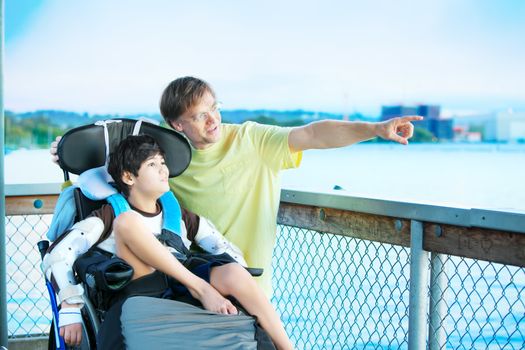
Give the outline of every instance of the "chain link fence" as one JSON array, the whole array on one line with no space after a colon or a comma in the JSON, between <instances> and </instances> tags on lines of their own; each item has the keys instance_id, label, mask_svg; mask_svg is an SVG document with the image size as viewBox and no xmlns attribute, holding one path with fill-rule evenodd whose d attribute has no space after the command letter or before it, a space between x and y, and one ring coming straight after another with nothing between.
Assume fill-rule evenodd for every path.
<instances>
[{"instance_id":1,"label":"chain link fence","mask_svg":"<svg viewBox=\"0 0 525 350\"><path fill-rule=\"evenodd\" d=\"M277 242L274 257L274 303L280 313L288 333L298 349L406 349L408 345L408 323L410 260L410 248L279 225ZM445 311L438 323L429 327L430 336L442 335L446 341L438 349L525 349L525 269L512 266L444 255L442 268L434 274L446 282L435 300L430 300L430 289L428 293L429 301L440 305ZM40 268L40 257L35 245L44 235L51 219L51 215L6 216L8 329L10 337L28 337L48 334L51 315L47 293Z\"/></svg>"},{"instance_id":2,"label":"chain link fence","mask_svg":"<svg viewBox=\"0 0 525 350\"><path fill-rule=\"evenodd\" d=\"M49 333L51 314L48 294L40 267L41 259L36 246L38 241L42 240L49 227L51 220L51 215L18 215L6 217L6 249L7 291L8 331L9 337L40 336Z\"/></svg>"},{"instance_id":3,"label":"chain link fence","mask_svg":"<svg viewBox=\"0 0 525 350\"><path fill-rule=\"evenodd\" d=\"M288 333L298 349L408 349L408 323L410 256L410 249L376 242L279 225L277 243L273 261L275 272L273 301L280 313ZM443 269L432 273L445 281L444 287L433 302L443 307L444 313L435 326L429 328L429 333L435 337L441 331L443 335L442 345L432 349L525 349L525 269L517 267L451 256L443 255ZM430 302L430 287L427 293Z\"/></svg>"},{"instance_id":4,"label":"chain link fence","mask_svg":"<svg viewBox=\"0 0 525 350\"><path fill-rule=\"evenodd\" d=\"M405 248L291 227L280 225L274 260L275 280L274 303L280 312L288 334L299 349L401 348L406 348L408 343L408 333L409 268L409 250Z\"/></svg>"},{"instance_id":5,"label":"chain link fence","mask_svg":"<svg viewBox=\"0 0 525 350\"><path fill-rule=\"evenodd\" d=\"M461 349L525 349L525 269L512 266L493 263L478 260L449 256L444 256L444 269L435 272L444 275L446 284L441 294L433 301L442 302L444 310L443 316L438 325L429 328L429 332L434 335L442 330L446 336L446 348ZM443 345L440 349L446 349Z\"/></svg>"}]
</instances>

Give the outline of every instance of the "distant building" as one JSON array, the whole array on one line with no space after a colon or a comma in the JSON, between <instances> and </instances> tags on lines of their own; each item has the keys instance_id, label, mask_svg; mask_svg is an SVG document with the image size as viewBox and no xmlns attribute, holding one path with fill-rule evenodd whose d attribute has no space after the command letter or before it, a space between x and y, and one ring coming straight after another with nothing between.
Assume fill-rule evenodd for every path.
<instances>
[{"instance_id":1,"label":"distant building","mask_svg":"<svg viewBox=\"0 0 525 350\"><path fill-rule=\"evenodd\" d=\"M485 126L485 141L506 142L525 142L525 112L515 112L511 109L495 113Z\"/></svg>"},{"instance_id":2,"label":"distant building","mask_svg":"<svg viewBox=\"0 0 525 350\"><path fill-rule=\"evenodd\" d=\"M453 127L453 119L442 119L440 113L440 106L436 105L420 105L414 106L394 105L392 106L383 106L382 109L381 120L387 120L396 117L411 115L420 115L426 118L422 121L413 122L416 127L423 128L431 132L437 139L452 140L454 136Z\"/></svg>"},{"instance_id":3,"label":"distant building","mask_svg":"<svg viewBox=\"0 0 525 350\"><path fill-rule=\"evenodd\" d=\"M492 142L525 142L525 111L517 112L510 109L508 110L483 114L476 114L460 117L455 117L455 126L460 126L470 132L481 132L482 134L483 141Z\"/></svg>"},{"instance_id":4,"label":"distant building","mask_svg":"<svg viewBox=\"0 0 525 350\"><path fill-rule=\"evenodd\" d=\"M453 127L454 137L454 141L465 142L481 142L482 140L482 134L481 132L473 131L469 131L467 127L461 126L455 126Z\"/></svg>"},{"instance_id":5,"label":"distant building","mask_svg":"<svg viewBox=\"0 0 525 350\"><path fill-rule=\"evenodd\" d=\"M408 115L416 115L418 110L417 107L411 106L397 105L393 105L395 106L382 106L382 111L381 120L387 120L396 117Z\"/></svg>"},{"instance_id":6,"label":"distant building","mask_svg":"<svg viewBox=\"0 0 525 350\"><path fill-rule=\"evenodd\" d=\"M454 136L453 129L453 119L430 119L430 127L429 131L433 133L438 139L447 140L452 140Z\"/></svg>"}]
</instances>

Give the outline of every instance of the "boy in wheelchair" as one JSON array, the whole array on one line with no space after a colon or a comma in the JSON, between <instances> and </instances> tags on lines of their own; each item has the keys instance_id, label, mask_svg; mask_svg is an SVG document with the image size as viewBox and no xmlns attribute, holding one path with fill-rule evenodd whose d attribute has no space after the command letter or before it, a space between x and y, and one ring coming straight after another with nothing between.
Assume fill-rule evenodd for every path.
<instances>
[{"instance_id":1,"label":"boy in wheelchair","mask_svg":"<svg viewBox=\"0 0 525 350\"><path fill-rule=\"evenodd\" d=\"M179 233L168 234L162 229L163 213L164 208L159 200L169 189L167 168L164 161L164 153L152 137L146 135L130 136L122 141L110 157L108 170L115 182L118 190L125 196L131 208L116 217L111 205L105 205L86 219L76 224L69 235L53 244L43 261L48 279L52 277L60 289L59 294L62 308L60 312L60 332L68 344L79 344L82 332L80 312L83 290L74 284L71 261L64 263L65 257L82 253L94 246L116 255L126 261L133 269L132 280L123 293L123 300L152 281L156 281L159 275L166 274L168 283L160 287L157 296L188 300L192 303L201 305L207 310L221 314L237 314L237 309L225 296L232 296L251 314L257 317L259 323L279 349L293 349L278 316L269 301L242 264L246 265L239 250L227 243L213 225L205 219L183 209ZM201 243L203 250L214 251L214 247L206 247L207 242L229 246L229 254L214 255L210 254L190 253L187 247L189 242Z\"/></svg>"}]
</instances>

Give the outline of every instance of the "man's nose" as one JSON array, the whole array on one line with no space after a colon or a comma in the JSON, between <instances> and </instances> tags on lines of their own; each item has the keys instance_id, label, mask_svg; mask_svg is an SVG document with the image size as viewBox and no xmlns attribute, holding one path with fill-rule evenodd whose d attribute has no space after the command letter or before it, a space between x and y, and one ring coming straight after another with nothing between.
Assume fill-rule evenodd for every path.
<instances>
[{"instance_id":1,"label":"man's nose","mask_svg":"<svg viewBox=\"0 0 525 350\"><path fill-rule=\"evenodd\" d=\"M206 124L212 124L215 120L216 119L214 113L208 112L206 114Z\"/></svg>"}]
</instances>

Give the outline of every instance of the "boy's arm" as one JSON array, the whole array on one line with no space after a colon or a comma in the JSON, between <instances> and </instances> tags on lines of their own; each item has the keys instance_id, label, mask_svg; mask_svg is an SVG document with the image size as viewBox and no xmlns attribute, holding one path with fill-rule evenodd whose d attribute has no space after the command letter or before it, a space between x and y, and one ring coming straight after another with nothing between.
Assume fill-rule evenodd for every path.
<instances>
[{"instance_id":1,"label":"boy's arm","mask_svg":"<svg viewBox=\"0 0 525 350\"><path fill-rule=\"evenodd\" d=\"M247 265L242 252L237 246L225 238L213 224L211 221L201 216L199 216L185 209L182 209L182 216L187 229L187 238L209 253L214 254L218 254L227 253L240 264L247 267Z\"/></svg>"},{"instance_id":2,"label":"boy's arm","mask_svg":"<svg viewBox=\"0 0 525 350\"><path fill-rule=\"evenodd\" d=\"M64 233L50 248L44 257L42 264L42 268L48 279L54 283L57 292L59 300L63 306L77 309L65 311L65 307L61 309L60 326L81 322L80 313L80 308L84 305L83 296L84 290L80 284L76 284L72 267L77 257L84 253L97 242L104 229L104 225L101 219L97 217L90 217L75 224L68 233Z\"/></svg>"},{"instance_id":3,"label":"boy's arm","mask_svg":"<svg viewBox=\"0 0 525 350\"><path fill-rule=\"evenodd\" d=\"M217 312L224 314L234 314L238 312L229 300L224 298L211 284L194 274L178 261L160 242L146 225L141 215L133 211L128 211L120 214L114 221L113 225L115 236L117 255L128 262L135 270L134 278L141 277L146 273L150 273L151 268L158 270L172 277L185 286L191 294L203 304L204 308L210 311Z\"/></svg>"}]
</instances>

